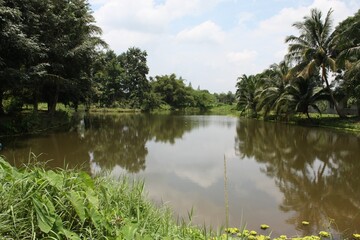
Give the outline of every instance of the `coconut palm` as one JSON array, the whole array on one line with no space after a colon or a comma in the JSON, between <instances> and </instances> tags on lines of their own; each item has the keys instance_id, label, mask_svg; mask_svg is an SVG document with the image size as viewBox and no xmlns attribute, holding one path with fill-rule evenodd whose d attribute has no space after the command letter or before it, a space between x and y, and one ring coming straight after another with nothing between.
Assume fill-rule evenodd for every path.
<instances>
[{"instance_id":1,"label":"coconut palm","mask_svg":"<svg viewBox=\"0 0 360 240\"><path fill-rule=\"evenodd\" d=\"M278 64L274 64L270 66L270 68L266 70L263 74L264 74L264 83L262 88L260 88L256 94L258 102L258 111L263 110L265 118L269 113L269 112L275 108L277 101L280 97L285 91L285 86L289 83L290 75L289 73L290 67L287 61L283 61ZM278 112L275 113L278 115Z\"/></svg>"},{"instance_id":2,"label":"coconut palm","mask_svg":"<svg viewBox=\"0 0 360 240\"><path fill-rule=\"evenodd\" d=\"M330 94L324 88L319 85L314 77L305 79L299 77L290 84L286 86L285 91L280 97L277 101L275 108L277 112L294 113L302 113L306 114L309 119L311 119L309 113L309 107L311 107L318 112L322 113L316 103L320 101L330 101Z\"/></svg>"},{"instance_id":3,"label":"coconut palm","mask_svg":"<svg viewBox=\"0 0 360 240\"><path fill-rule=\"evenodd\" d=\"M244 74L242 76L238 78L238 81L236 85L237 89L236 94L238 101L238 107L241 111L242 114L246 111L251 111L251 116L256 118L257 116L257 107L256 92L260 84L261 80L260 76L258 75L250 75L248 76Z\"/></svg>"},{"instance_id":4,"label":"coconut palm","mask_svg":"<svg viewBox=\"0 0 360 240\"><path fill-rule=\"evenodd\" d=\"M337 63L340 68L344 70L342 78L343 79L342 86L348 95L348 97L352 97L355 101L358 107L358 115L360 115L360 9L354 16L348 18L342 22L336 27L335 34L335 40L333 44L334 52L338 54L337 57Z\"/></svg>"},{"instance_id":5,"label":"coconut palm","mask_svg":"<svg viewBox=\"0 0 360 240\"><path fill-rule=\"evenodd\" d=\"M341 111L332 91L328 79L328 74L329 70L335 71L336 69L335 59L334 59L330 48L331 44L334 39L334 35L331 31L332 25L332 21L331 17L332 9L329 10L324 20L322 18L322 12L317 9L312 9L310 16L305 16L303 21L294 23L293 26L297 28L300 32L299 36L290 35L286 38L285 42L289 44L288 53L285 57L291 61L293 61L297 64L292 70L304 79L308 79L310 76L320 74L322 81L330 95L332 101L339 116L342 117L346 117Z\"/></svg>"}]
</instances>

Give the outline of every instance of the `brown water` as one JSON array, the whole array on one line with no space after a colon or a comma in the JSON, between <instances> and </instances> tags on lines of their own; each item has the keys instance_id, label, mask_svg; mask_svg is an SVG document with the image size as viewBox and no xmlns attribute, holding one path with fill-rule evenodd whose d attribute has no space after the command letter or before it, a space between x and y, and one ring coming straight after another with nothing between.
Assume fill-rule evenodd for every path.
<instances>
[{"instance_id":1,"label":"brown water","mask_svg":"<svg viewBox=\"0 0 360 240\"><path fill-rule=\"evenodd\" d=\"M142 114L124 114L122 115L102 115L82 116L73 127L63 132L56 132L37 136L0 139L5 148L0 153L5 156L9 162L18 165L28 161L30 150L42 161L51 160L47 163L51 167L74 167L79 166L94 175L103 170L114 176L129 174L136 177L144 178L149 197L158 203L166 203L180 216L186 217L193 206L195 212L193 220L196 224L211 225L215 228L226 224L224 182L224 175L226 171L230 225L238 227L242 224L261 233L259 226L264 223L270 225L273 237L280 234L295 235L316 234L321 230L329 230L335 234L351 234L360 231L360 138L356 136L323 129L301 127L221 116L148 115ZM305 227L300 223L305 220L311 224Z\"/></svg>"}]
</instances>

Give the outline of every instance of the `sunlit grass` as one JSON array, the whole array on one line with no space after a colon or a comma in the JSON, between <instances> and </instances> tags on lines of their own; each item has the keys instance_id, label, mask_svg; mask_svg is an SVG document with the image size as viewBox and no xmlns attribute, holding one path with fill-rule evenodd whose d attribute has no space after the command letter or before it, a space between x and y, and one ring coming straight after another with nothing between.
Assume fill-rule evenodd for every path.
<instances>
[{"instance_id":1,"label":"sunlit grass","mask_svg":"<svg viewBox=\"0 0 360 240\"><path fill-rule=\"evenodd\" d=\"M172 214L167 207L155 207L144 195L144 182L131 180L125 176L118 179L113 179L106 177L99 177L92 179L87 173L69 170L45 170L41 167L29 167L19 170L11 166L0 157L0 239L129 239L205 239L202 229L194 227L187 223L176 224Z\"/></svg>"},{"instance_id":2,"label":"sunlit grass","mask_svg":"<svg viewBox=\"0 0 360 240\"><path fill-rule=\"evenodd\" d=\"M223 104L221 105L215 106L209 109L209 113L213 114L228 115L236 116L240 116L240 110L239 112L236 108L236 104L231 105L227 104Z\"/></svg>"}]
</instances>

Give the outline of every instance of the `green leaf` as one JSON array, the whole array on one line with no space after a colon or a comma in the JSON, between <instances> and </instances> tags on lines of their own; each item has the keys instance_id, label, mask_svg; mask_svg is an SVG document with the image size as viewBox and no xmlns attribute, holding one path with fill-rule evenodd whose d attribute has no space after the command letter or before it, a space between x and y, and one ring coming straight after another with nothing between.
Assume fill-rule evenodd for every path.
<instances>
[{"instance_id":1,"label":"green leaf","mask_svg":"<svg viewBox=\"0 0 360 240\"><path fill-rule=\"evenodd\" d=\"M71 203L75 210L81 221L82 222L84 222L86 217L84 202L85 202L84 199L79 193L72 190L71 190L67 196L68 199Z\"/></svg>"},{"instance_id":2,"label":"green leaf","mask_svg":"<svg viewBox=\"0 0 360 240\"><path fill-rule=\"evenodd\" d=\"M80 179L81 177L81 182L84 183L85 186L90 188L93 189L94 187L94 180L92 179L90 175L84 172L80 172L79 175Z\"/></svg>"},{"instance_id":3,"label":"green leaf","mask_svg":"<svg viewBox=\"0 0 360 240\"><path fill-rule=\"evenodd\" d=\"M101 224L103 219L101 215L97 209L93 208L92 209L91 207L86 209L88 213L88 215L90 218L96 229L100 230L100 224Z\"/></svg>"},{"instance_id":4,"label":"green leaf","mask_svg":"<svg viewBox=\"0 0 360 240\"><path fill-rule=\"evenodd\" d=\"M137 231L137 225L135 224L128 224L123 227L121 232L122 232L124 239L129 240L135 239L135 235Z\"/></svg>"},{"instance_id":5,"label":"green leaf","mask_svg":"<svg viewBox=\"0 0 360 240\"><path fill-rule=\"evenodd\" d=\"M63 185L63 180L64 180L62 175L58 174L51 170L46 172L43 175L44 178L48 181L50 185L58 189L61 189Z\"/></svg>"},{"instance_id":6,"label":"green leaf","mask_svg":"<svg viewBox=\"0 0 360 240\"><path fill-rule=\"evenodd\" d=\"M94 208L98 209L99 207L99 201L98 197L95 192L91 189L86 189L85 193L86 195L86 197L89 203L89 207L92 208Z\"/></svg>"},{"instance_id":7,"label":"green leaf","mask_svg":"<svg viewBox=\"0 0 360 240\"><path fill-rule=\"evenodd\" d=\"M75 233L69 230L65 229L63 229L62 232L66 237L67 239L74 240L80 240L81 238Z\"/></svg>"},{"instance_id":8,"label":"green leaf","mask_svg":"<svg viewBox=\"0 0 360 240\"><path fill-rule=\"evenodd\" d=\"M32 197L32 201L34 206L37 218L38 224L38 226L42 232L47 233L51 230L54 224L56 219L54 215L55 215L54 208L51 202L45 197L42 198L40 202L36 197Z\"/></svg>"}]
</instances>

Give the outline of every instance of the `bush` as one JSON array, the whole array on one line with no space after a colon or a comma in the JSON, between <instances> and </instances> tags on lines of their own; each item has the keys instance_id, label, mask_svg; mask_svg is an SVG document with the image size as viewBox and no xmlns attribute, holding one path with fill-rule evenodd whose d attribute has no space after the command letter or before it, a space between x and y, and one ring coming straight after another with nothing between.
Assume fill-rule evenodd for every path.
<instances>
[{"instance_id":1,"label":"bush","mask_svg":"<svg viewBox=\"0 0 360 240\"><path fill-rule=\"evenodd\" d=\"M12 114L20 112L22 110L23 102L19 97L11 97L9 100L5 101L4 108L4 109L7 114Z\"/></svg>"}]
</instances>

